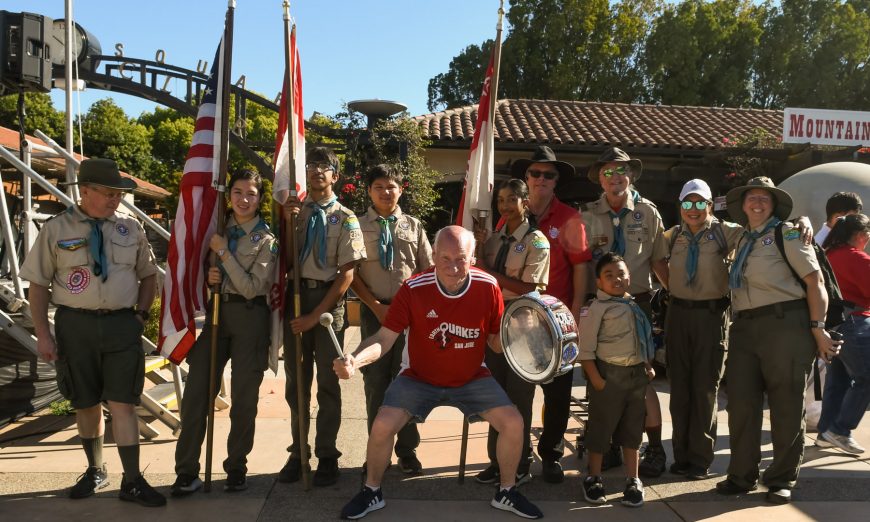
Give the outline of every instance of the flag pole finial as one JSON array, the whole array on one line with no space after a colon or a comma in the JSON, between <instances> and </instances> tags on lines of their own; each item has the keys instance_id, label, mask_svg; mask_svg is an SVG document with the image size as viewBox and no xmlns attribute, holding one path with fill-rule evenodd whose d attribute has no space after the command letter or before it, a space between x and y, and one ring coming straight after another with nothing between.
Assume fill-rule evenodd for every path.
<instances>
[{"instance_id":1,"label":"flag pole finial","mask_svg":"<svg viewBox=\"0 0 870 522\"><path fill-rule=\"evenodd\" d=\"M498 12L498 20L496 30L501 31L502 29L503 23L503 17L505 13L504 8L504 0L500 0L500 6Z\"/></svg>"},{"instance_id":2,"label":"flag pole finial","mask_svg":"<svg viewBox=\"0 0 870 522\"><path fill-rule=\"evenodd\" d=\"M283 19L287 22L290 18L290 4L289 0L284 0L282 4L283 10Z\"/></svg>"}]
</instances>

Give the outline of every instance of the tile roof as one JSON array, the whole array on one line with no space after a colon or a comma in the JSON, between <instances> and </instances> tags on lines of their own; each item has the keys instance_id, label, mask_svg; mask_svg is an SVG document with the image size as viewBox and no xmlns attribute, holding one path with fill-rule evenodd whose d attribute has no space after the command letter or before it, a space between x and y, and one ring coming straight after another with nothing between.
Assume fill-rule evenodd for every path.
<instances>
[{"instance_id":1,"label":"tile roof","mask_svg":"<svg viewBox=\"0 0 870 522\"><path fill-rule=\"evenodd\" d=\"M140 195L152 199L163 200L172 194L161 187L146 181L122 171L120 171L121 176L135 180L137 184L137 188L133 191L135 195ZM19 148L19 132L14 130L0 126L0 145L11 151L18 152ZM64 158L56 157L34 157L33 161L40 161L48 163L53 163L62 169L65 164ZM47 145L44 141L31 135L27 135L27 139L32 143L45 146ZM81 161L84 157L74 152L74 157Z\"/></svg>"},{"instance_id":2,"label":"tile roof","mask_svg":"<svg viewBox=\"0 0 870 522\"><path fill-rule=\"evenodd\" d=\"M495 140L498 145L516 144L520 148L546 144L558 149L600 149L609 145L635 149L653 149L700 150L721 148L723 137L745 136L759 127L779 137L782 131L783 111L775 110L655 105L553 100L504 99L498 101L495 124ZM434 140L433 146L468 145L472 139L478 106L474 105L414 117L427 139Z\"/></svg>"}]
</instances>

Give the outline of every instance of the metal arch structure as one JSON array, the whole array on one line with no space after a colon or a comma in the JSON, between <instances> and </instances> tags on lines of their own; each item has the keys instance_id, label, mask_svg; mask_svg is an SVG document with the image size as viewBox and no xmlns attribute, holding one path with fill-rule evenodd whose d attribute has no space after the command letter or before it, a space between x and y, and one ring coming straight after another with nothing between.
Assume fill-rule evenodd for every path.
<instances>
[{"instance_id":1,"label":"metal arch structure","mask_svg":"<svg viewBox=\"0 0 870 522\"><path fill-rule=\"evenodd\" d=\"M93 67L80 67L79 78L85 82L88 87L136 96L166 106L191 117L196 118L197 105L191 101L199 99L208 77L203 73L155 61L122 56L97 55L88 57ZM276 103L252 92L248 91L236 84L231 86L231 92L235 97L236 123L230 135L230 140L241 152L246 159L256 166L261 175L271 180L275 176L272 167L256 150L274 150L274 144L254 143L247 141L245 125L248 103L254 103L276 112L280 109ZM173 80L184 82L183 97L174 94L167 88ZM54 78L63 74L63 66L54 68Z\"/></svg>"}]
</instances>

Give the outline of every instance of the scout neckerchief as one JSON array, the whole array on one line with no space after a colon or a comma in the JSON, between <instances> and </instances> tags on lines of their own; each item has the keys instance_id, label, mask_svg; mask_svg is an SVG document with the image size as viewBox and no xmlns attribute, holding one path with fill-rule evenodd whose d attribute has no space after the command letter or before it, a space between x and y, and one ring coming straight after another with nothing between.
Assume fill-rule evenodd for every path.
<instances>
[{"instance_id":1,"label":"scout neckerchief","mask_svg":"<svg viewBox=\"0 0 870 522\"><path fill-rule=\"evenodd\" d=\"M611 218L613 227L613 233L614 241L610 251L621 256L625 256L625 246L626 248L624 233L621 225L621 221L631 210L625 205L619 212L618 214L612 210L608 210L608 214ZM639 193L631 191L629 191L629 196L631 196L634 204L640 203L641 199Z\"/></svg>"},{"instance_id":2,"label":"scout neckerchief","mask_svg":"<svg viewBox=\"0 0 870 522\"><path fill-rule=\"evenodd\" d=\"M651 326L645 314L633 298L629 298L615 297L611 296L611 299L617 302L627 304L633 313L637 336L640 343L641 350L644 360L648 361L654 357L654 346L652 338Z\"/></svg>"},{"instance_id":3,"label":"scout neckerchief","mask_svg":"<svg viewBox=\"0 0 870 522\"><path fill-rule=\"evenodd\" d=\"M101 228L106 219L94 219L88 218L87 220L91 226L91 231L89 239L89 246L91 254L94 260L94 275L101 277L103 282L107 281L108 273L108 266L103 243L103 234Z\"/></svg>"},{"instance_id":4,"label":"scout neckerchief","mask_svg":"<svg viewBox=\"0 0 870 522\"><path fill-rule=\"evenodd\" d=\"M326 264L326 250L327 246L326 235L326 215L325 211L337 201L337 197L334 194L323 206L312 200L308 205L313 209L308 221L303 249L300 253L299 263L303 263L312 250L315 244L318 246L317 256L315 259L316 265L323 268Z\"/></svg>"},{"instance_id":5,"label":"scout neckerchief","mask_svg":"<svg viewBox=\"0 0 870 522\"><path fill-rule=\"evenodd\" d=\"M697 235L693 235L687 226L681 233L688 238L689 244L685 267L687 275L687 284L691 286L697 271L698 260L699 256L699 242L702 237L706 233L707 229L702 229Z\"/></svg>"},{"instance_id":6,"label":"scout neckerchief","mask_svg":"<svg viewBox=\"0 0 870 522\"><path fill-rule=\"evenodd\" d=\"M782 221L774 216L766 225L763 230L759 232L746 230L743 235L745 240L741 247L731 268L729 275L729 287L736 290L742 286L743 274L748 256L752 250L755 241L764 235L779 224Z\"/></svg>"},{"instance_id":7,"label":"scout neckerchief","mask_svg":"<svg viewBox=\"0 0 870 522\"><path fill-rule=\"evenodd\" d=\"M378 215L377 220L380 226L379 249L379 256L382 269L390 271L393 269L394 249L393 239L390 226L397 221L397 216L391 215L385 218Z\"/></svg>"},{"instance_id":8,"label":"scout neckerchief","mask_svg":"<svg viewBox=\"0 0 870 522\"><path fill-rule=\"evenodd\" d=\"M239 240L248 234L244 229L242 224L236 224L228 227L227 233L228 240L227 247L230 253L234 254L237 249ZM250 233L252 234L256 231L261 230L268 230L268 226L262 218L261 216L258 216L258 221L252 229ZM218 265L225 274L227 274L223 267L223 262L218 259Z\"/></svg>"}]
</instances>

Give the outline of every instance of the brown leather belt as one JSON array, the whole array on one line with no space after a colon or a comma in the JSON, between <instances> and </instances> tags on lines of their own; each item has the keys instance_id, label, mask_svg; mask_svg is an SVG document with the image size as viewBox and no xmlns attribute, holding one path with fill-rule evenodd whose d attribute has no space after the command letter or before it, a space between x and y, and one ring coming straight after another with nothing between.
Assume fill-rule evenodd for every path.
<instances>
[{"instance_id":1,"label":"brown leather belt","mask_svg":"<svg viewBox=\"0 0 870 522\"><path fill-rule=\"evenodd\" d=\"M133 307L118 309L87 309L70 307L59 304L57 308L89 315L100 316L105 316L126 313L133 313L134 311Z\"/></svg>"},{"instance_id":2,"label":"brown leather belt","mask_svg":"<svg viewBox=\"0 0 870 522\"><path fill-rule=\"evenodd\" d=\"M776 315L781 317L785 311L804 309L808 309L808 307L806 299L799 299L790 301L776 303L751 309L738 311L734 315L736 319L747 319L770 315Z\"/></svg>"},{"instance_id":3,"label":"brown leather belt","mask_svg":"<svg viewBox=\"0 0 870 522\"><path fill-rule=\"evenodd\" d=\"M702 300L689 300L678 298L671 296L670 299L670 303L684 308L695 309L700 308L719 309L719 310L727 308L730 303L730 299L726 297L718 298L720 299Z\"/></svg>"}]
</instances>

